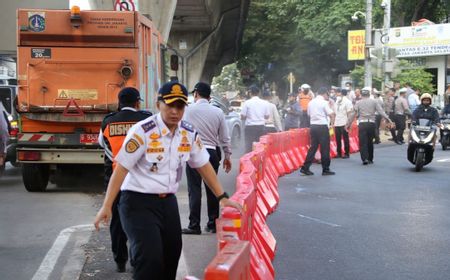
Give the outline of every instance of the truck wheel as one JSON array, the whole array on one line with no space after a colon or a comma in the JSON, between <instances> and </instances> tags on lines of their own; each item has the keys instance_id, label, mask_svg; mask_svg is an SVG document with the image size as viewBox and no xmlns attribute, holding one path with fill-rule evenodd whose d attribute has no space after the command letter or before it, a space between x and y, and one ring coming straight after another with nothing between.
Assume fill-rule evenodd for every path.
<instances>
[{"instance_id":1,"label":"truck wheel","mask_svg":"<svg viewBox=\"0 0 450 280\"><path fill-rule=\"evenodd\" d=\"M32 192L42 192L46 189L49 179L49 174L50 172L48 164L22 164L22 172L23 182L25 187L27 191Z\"/></svg>"}]
</instances>

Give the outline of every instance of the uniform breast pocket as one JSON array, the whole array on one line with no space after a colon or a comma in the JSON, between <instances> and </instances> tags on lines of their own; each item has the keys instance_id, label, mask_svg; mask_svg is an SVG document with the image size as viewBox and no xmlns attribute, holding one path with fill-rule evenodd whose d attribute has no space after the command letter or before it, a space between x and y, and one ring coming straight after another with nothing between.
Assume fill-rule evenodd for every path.
<instances>
[{"instance_id":1,"label":"uniform breast pocket","mask_svg":"<svg viewBox=\"0 0 450 280\"><path fill-rule=\"evenodd\" d=\"M158 151L160 152L147 152L145 157L147 162L148 166L152 172L157 172L159 168L165 164L169 159L169 155L163 151Z\"/></svg>"}]
</instances>

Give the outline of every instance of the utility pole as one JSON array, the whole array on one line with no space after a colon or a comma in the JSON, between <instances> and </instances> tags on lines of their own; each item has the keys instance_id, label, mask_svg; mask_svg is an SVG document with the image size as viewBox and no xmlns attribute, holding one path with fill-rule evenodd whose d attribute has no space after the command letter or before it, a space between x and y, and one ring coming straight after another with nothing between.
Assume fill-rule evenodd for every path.
<instances>
[{"instance_id":1,"label":"utility pole","mask_svg":"<svg viewBox=\"0 0 450 280\"><path fill-rule=\"evenodd\" d=\"M388 44L389 40L390 21L391 11L391 0L383 0L382 5L381 3L383 10L384 8L384 15L383 34L384 40L383 40L384 62L383 66L384 72L384 83L382 89L381 87L382 92L384 90L384 86L388 83L390 79L390 75L388 71L386 66L389 60L390 61Z\"/></svg>"},{"instance_id":2,"label":"utility pole","mask_svg":"<svg viewBox=\"0 0 450 280\"><path fill-rule=\"evenodd\" d=\"M364 86L372 88L372 74L370 60L370 47L372 47L372 0L366 0L366 10L365 39L365 56L364 67L365 71L364 76Z\"/></svg>"}]
</instances>

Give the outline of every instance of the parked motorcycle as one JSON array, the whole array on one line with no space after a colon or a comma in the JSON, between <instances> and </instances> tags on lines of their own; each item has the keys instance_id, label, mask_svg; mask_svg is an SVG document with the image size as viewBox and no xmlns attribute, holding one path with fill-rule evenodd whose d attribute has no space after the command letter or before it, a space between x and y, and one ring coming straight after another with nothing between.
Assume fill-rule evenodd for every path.
<instances>
[{"instance_id":1,"label":"parked motorcycle","mask_svg":"<svg viewBox=\"0 0 450 280\"><path fill-rule=\"evenodd\" d=\"M442 128L440 130L441 137L440 138L440 142L443 150L446 150L450 145L450 116L446 116L446 117L441 119Z\"/></svg>"},{"instance_id":2,"label":"parked motorcycle","mask_svg":"<svg viewBox=\"0 0 450 280\"><path fill-rule=\"evenodd\" d=\"M423 167L431 162L433 158L435 141L436 138L437 128L430 119L419 119L416 123L412 123L410 131L409 143L407 153L408 160L415 165L415 169L418 173Z\"/></svg>"}]
</instances>

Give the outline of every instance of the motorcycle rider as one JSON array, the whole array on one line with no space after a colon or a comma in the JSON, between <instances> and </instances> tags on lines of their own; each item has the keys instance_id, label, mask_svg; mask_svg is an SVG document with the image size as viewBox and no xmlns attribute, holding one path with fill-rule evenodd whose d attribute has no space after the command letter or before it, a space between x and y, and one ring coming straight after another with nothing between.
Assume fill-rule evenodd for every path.
<instances>
[{"instance_id":1,"label":"motorcycle rider","mask_svg":"<svg viewBox=\"0 0 450 280\"><path fill-rule=\"evenodd\" d=\"M439 113L436 108L432 107L431 105L432 101L432 97L431 94L427 93L423 93L420 97L420 101L421 103L412 114L412 118L411 120L413 124L417 122L418 119L427 119L431 120L434 125L439 125L440 123Z\"/></svg>"}]
</instances>

